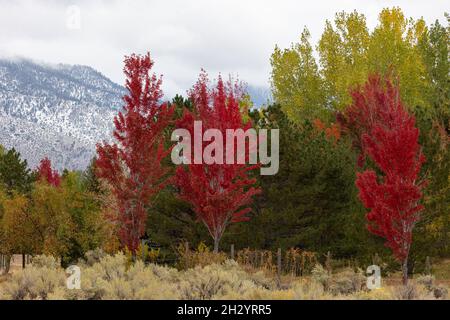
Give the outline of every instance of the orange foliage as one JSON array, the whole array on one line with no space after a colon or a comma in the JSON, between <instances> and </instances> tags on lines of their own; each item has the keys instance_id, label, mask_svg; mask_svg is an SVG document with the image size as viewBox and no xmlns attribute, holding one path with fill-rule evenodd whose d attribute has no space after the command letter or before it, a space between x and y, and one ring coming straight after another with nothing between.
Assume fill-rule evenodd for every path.
<instances>
[{"instance_id":1,"label":"orange foliage","mask_svg":"<svg viewBox=\"0 0 450 320\"><path fill-rule=\"evenodd\" d=\"M341 130L339 124L333 124L332 123L330 127L325 126L327 125L319 119L316 119L312 121L316 129L320 132L325 132L326 137L329 139L334 139L334 141L338 141L340 139L341 135Z\"/></svg>"}]
</instances>

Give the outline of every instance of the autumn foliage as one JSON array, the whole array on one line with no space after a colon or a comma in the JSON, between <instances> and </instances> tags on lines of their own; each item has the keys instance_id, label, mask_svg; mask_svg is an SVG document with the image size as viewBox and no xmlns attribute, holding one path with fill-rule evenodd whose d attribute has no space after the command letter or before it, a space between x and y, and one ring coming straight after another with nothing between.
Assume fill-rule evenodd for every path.
<instances>
[{"instance_id":1,"label":"autumn foliage","mask_svg":"<svg viewBox=\"0 0 450 320\"><path fill-rule=\"evenodd\" d=\"M110 264L128 278L105 291L98 288L97 274L91 273L93 286L84 292L68 292L63 280L53 296L45 294L40 298L55 298L62 293L69 298L140 298L147 292L149 299L166 288L177 297L195 298L197 290L202 298L246 298L254 287L283 287L268 297L359 298L386 298L386 290L366 290L363 274L350 270L366 264L370 260L388 274L401 265L404 285L408 284L408 275L415 275L412 284L399 290L388 288L390 298L445 297L446 263L450 256L450 118L449 57L450 16L428 25L425 20L406 17L399 7L380 11L377 25L367 25L367 16L356 11L336 13L333 20L326 21L322 35L313 44L308 28L304 29L298 41L287 48L275 47L271 57L270 92L263 86L250 86L248 94L239 83L219 77L211 83L204 71L190 91L177 93L165 104L161 88L162 79L152 74L153 62L149 55L130 55L124 59L125 89L123 107L114 119L113 134L105 133L88 168L55 168L54 159L43 158L37 166L28 144L17 145L21 140L10 136L0 148L0 273L7 272L16 254L33 257L33 265L13 274L0 277L0 293L15 290L20 298L28 298L23 288L33 284L32 295L41 290L47 266L36 274L40 254L52 255L63 268L83 260L84 267L106 265L105 285L109 285ZM261 279L252 272L249 291L238 283L234 294L209 295L211 284L217 288L217 274L239 266L226 260L230 256L245 268L267 272L277 271L277 279ZM84 88L96 96L88 103L95 109L113 99L118 87L100 85L90 90L85 82L108 81L99 74L87 77L57 69L54 76L79 80L75 94L81 105L87 101ZM19 110L30 99L8 102L32 77L15 77L18 66L24 74L38 69L15 61L7 66L7 80L1 90L9 92L5 101ZM68 98L66 87L51 80L48 85ZM135 267L144 272L133 278L122 272ZM173 281L154 281L152 274L168 275ZM154 263L188 270L166 272ZM102 130L94 132L76 132L97 139ZM29 132L14 130L10 133L28 137ZM147 287L133 288L144 280L150 280ZM151 263L144 271L139 260ZM275 267L277 249L281 268ZM300 253L310 252L310 263ZM66 113L57 117L72 122ZM254 293L259 297L267 295L265 290ZM273 170L265 171L266 159ZM83 153L77 164L87 161ZM297 280L307 280L303 289ZM271 137L266 146L260 140ZM239 270L232 277L243 277ZM104 257L104 252L119 255ZM76 148L89 149L89 144Z\"/></svg>"},{"instance_id":2,"label":"autumn foliage","mask_svg":"<svg viewBox=\"0 0 450 320\"><path fill-rule=\"evenodd\" d=\"M315 128L320 132L324 132L327 139L334 139L332 140L337 141L339 140L341 136L341 132L340 125L336 123L332 124L328 128L326 125L323 121L317 118L318 119L314 119L313 123Z\"/></svg>"},{"instance_id":3,"label":"autumn foliage","mask_svg":"<svg viewBox=\"0 0 450 320\"><path fill-rule=\"evenodd\" d=\"M229 223L248 220L247 214L251 211L252 196L260 192L254 186L256 179L249 177L249 171L257 167L257 165L237 164L231 164L225 163L226 153L232 150L223 150L223 164L214 163L210 164L194 164L194 158L192 154L191 164L177 167L176 180L180 190L180 198L191 204L198 217L205 225L214 240L214 250L217 252L220 239ZM239 86L231 83L225 84L220 76L214 89L208 88L208 79L206 74L202 73L198 81L190 92L190 97L194 106L194 112L185 111L182 119L178 121L177 126L190 132L191 137L194 137L194 120L201 120L204 131L210 129L218 129L226 138L226 129L241 129L246 130L251 128L251 122L244 123L239 106L241 91ZM210 143L211 142L202 142L202 153ZM249 159L250 148L246 148L245 160Z\"/></svg>"},{"instance_id":4,"label":"autumn foliage","mask_svg":"<svg viewBox=\"0 0 450 320\"><path fill-rule=\"evenodd\" d=\"M56 187L60 186L61 178L57 170L52 169L51 161L46 157L40 161L40 164L37 169L39 179L45 181L51 185L52 185Z\"/></svg>"},{"instance_id":5,"label":"autumn foliage","mask_svg":"<svg viewBox=\"0 0 450 320\"><path fill-rule=\"evenodd\" d=\"M98 160L96 161L97 173L99 177L105 179L110 185L118 203L119 209L117 220L119 224L119 236L123 245L133 252L138 248L140 238L144 234L147 217L146 209L151 203L152 197L165 186L168 169L162 166L161 162L170 151L164 148L162 133L172 119L173 110L165 103L161 103L162 93L160 88L162 80L154 75L150 75L150 71L153 65L150 55L141 56L133 54L125 59L124 72L126 76L126 87L128 94L124 96L125 105L122 111L114 118L115 129L113 133L117 142L111 143L104 142L97 145Z\"/></svg>"},{"instance_id":6,"label":"autumn foliage","mask_svg":"<svg viewBox=\"0 0 450 320\"><path fill-rule=\"evenodd\" d=\"M371 76L365 86L352 93L353 103L346 111L346 118L347 129L352 130L358 138L357 143L362 148L362 153L373 161L381 173L379 176L374 170L367 170L357 175L356 184L359 190L359 196L365 207L371 210L367 216L369 222L368 229L373 233L386 239L386 246L392 249L395 256L403 265L404 281L407 282L407 262L412 239L412 232L416 223L420 218L419 212L423 210L423 206L419 204L422 194L423 183L419 182L419 173L425 158L418 143L419 131L415 126L415 118L408 114L399 97L398 87L393 85L389 80L382 81L379 76Z\"/></svg>"}]
</instances>

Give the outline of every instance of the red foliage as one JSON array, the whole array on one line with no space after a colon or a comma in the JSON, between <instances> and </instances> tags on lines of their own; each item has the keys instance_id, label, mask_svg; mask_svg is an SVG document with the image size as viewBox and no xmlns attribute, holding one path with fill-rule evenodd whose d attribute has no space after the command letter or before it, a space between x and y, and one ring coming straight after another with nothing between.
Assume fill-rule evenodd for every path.
<instances>
[{"instance_id":1,"label":"red foliage","mask_svg":"<svg viewBox=\"0 0 450 320\"><path fill-rule=\"evenodd\" d=\"M359 196L365 207L371 210L367 216L369 222L368 229L373 233L386 239L386 246L391 248L396 258L403 263L404 277L407 261L412 240L412 232L415 224L420 218L419 212L424 208L419 203L422 196L423 183L418 182L418 177L422 164L425 160L418 142L419 131L415 126L415 118L407 113L399 97L398 87L394 86L388 79L383 84L378 76L372 76L363 88L353 94L353 103L347 110L348 123L361 135L359 140L363 151L376 165L383 174L379 178L373 170L367 170L357 175L356 184L359 190Z\"/></svg>"},{"instance_id":2,"label":"red foliage","mask_svg":"<svg viewBox=\"0 0 450 320\"><path fill-rule=\"evenodd\" d=\"M204 164L194 164L194 156L191 154L191 164L178 167L176 173L177 183L180 189L180 197L191 204L198 217L205 225L214 240L214 250L217 251L219 242L228 224L234 222L245 221L249 219L246 215L252 209L248 207L252 202L252 197L261 191L254 187L256 180L249 177L249 171L258 167L258 165L236 164L225 163L226 153L231 150L223 150L223 164ZM194 120L201 120L204 131L212 128L217 129L226 137L226 129L237 129L241 127L244 131L252 127L250 122L244 123L239 107L239 101L241 94L240 86L229 83L226 86L220 76L214 89L209 89L207 74L202 72L198 81L191 91L190 96L194 106L194 113L185 110L182 120L178 121L177 126L188 130L193 138L194 134ZM249 148L246 148L245 154L246 164L249 157ZM210 142L202 142L202 155L204 149Z\"/></svg>"},{"instance_id":3,"label":"red foliage","mask_svg":"<svg viewBox=\"0 0 450 320\"><path fill-rule=\"evenodd\" d=\"M60 185L61 179L59 174L56 170L52 169L51 162L46 156L45 158L40 161L40 164L37 169L39 179L45 181L51 185L57 187Z\"/></svg>"},{"instance_id":4,"label":"red foliage","mask_svg":"<svg viewBox=\"0 0 450 320\"><path fill-rule=\"evenodd\" d=\"M353 103L347 107L344 113L338 113L337 119L343 129L353 137L353 145L361 152L358 161L358 166L363 167L365 160L365 151L363 137L364 133L370 133L375 125L381 123L385 123L392 126L391 121L391 113L400 102L400 98L398 88L393 85L391 81L387 80L383 84L379 75L371 75L363 88L357 88L351 92Z\"/></svg>"},{"instance_id":5,"label":"red foliage","mask_svg":"<svg viewBox=\"0 0 450 320\"><path fill-rule=\"evenodd\" d=\"M146 209L151 203L152 196L162 189L167 181L168 169L161 165L161 161L171 150L164 150L162 133L171 121L174 110L165 103L159 103L162 97L161 84L161 79L149 74L153 64L149 54L142 56L134 54L125 58L124 72L126 76L126 87L129 93L123 97L125 104L122 111L114 118L115 129L113 133L117 142L109 144L105 142L97 145L98 160L96 161L97 175L108 181L117 200L119 208L119 213L117 219L119 223L119 236L123 245L133 252L138 248L140 238L144 233L147 216Z\"/></svg>"}]
</instances>

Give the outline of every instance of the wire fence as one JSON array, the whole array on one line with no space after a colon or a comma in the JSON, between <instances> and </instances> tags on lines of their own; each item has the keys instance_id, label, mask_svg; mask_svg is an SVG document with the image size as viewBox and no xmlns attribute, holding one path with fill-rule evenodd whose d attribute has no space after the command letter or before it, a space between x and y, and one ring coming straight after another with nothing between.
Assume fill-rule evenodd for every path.
<instances>
[{"instance_id":1,"label":"wire fence","mask_svg":"<svg viewBox=\"0 0 450 320\"><path fill-rule=\"evenodd\" d=\"M309 274L319 259L316 253L296 248L291 248L283 251L280 247L277 251L246 248L236 251L234 245L230 246L229 250L216 253L211 252L209 248L202 243L195 248L191 248L188 242L182 242L174 248L175 254L170 256L158 255L161 248L147 248L136 253L136 258L140 259L147 263L152 263L165 264L175 266L181 269L188 269L199 265L202 266L214 263L221 263L228 259L235 260L238 264L247 269L260 270L280 276L284 275L301 276ZM24 267L31 262L32 255L6 255L0 254L0 268L3 272L8 271L11 265Z\"/></svg>"}]
</instances>

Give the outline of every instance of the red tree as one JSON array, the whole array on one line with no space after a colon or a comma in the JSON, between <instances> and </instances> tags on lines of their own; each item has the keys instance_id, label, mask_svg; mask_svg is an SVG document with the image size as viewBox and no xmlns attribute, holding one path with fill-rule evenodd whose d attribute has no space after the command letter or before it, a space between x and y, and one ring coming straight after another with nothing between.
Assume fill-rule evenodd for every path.
<instances>
[{"instance_id":1,"label":"red tree","mask_svg":"<svg viewBox=\"0 0 450 320\"><path fill-rule=\"evenodd\" d=\"M418 142L419 131L415 126L415 118L407 113L400 99L398 87L393 85L388 79L382 82L379 76L372 76L363 88L353 92L353 103L346 112L347 119L360 134L360 143L363 153L371 159L382 173L380 177L372 170L367 170L357 175L356 184L359 190L359 196L365 207L371 210L367 215L369 231L386 239L386 246L392 250L396 258L402 263L403 279L405 286L408 280L407 269L408 257L412 239L412 232L416 223L420 218L419 212L423 210L423 206L419 204L422 194L423 183L418 182L418 177L422 164L425 160Z\"/></svg>"},{"instance_id":2,"label":"red tree","mask_svg":"<svg viewBox=\"0 0 450 320\"><path fill-rule=\"evenodd\" d=\"M176 173L177 184L180 189L180 198L191 204L197 216L205 225L214 241L214 252L218 252L219 243L227 226L233 222L245 221L249 219L246 215L252 209L248 207L252 202L252 196L261 191L254 187L256 180L249 177L249 171L255 168L259 165L247 165L249 157L249 148L246 148L245 155L246 162L242 164L226 164L226 154L229 150L222 152L222 164L218 163L207 164L203 162L199 164L194 164L194 156L191 155L190 164L178 167ZM187 129L192 137L194 136L194 120L202 121L203 130L218 129L225 138L227 129L241 129L246 130L252 127L250 122L244 123L239 106L239 100L242 93L239 86L228 83L226 86L220 76L214 89L208 89L208 79L206 73L202 72L198 81L191 91L190 96L194 106L194 112L185 111L183 117L177 124L178 128ZM202 142L201 147L202 155L208 143ZM195 148L192 142L192 151Z\"/></svg>"},{"instance_id":3,"label":"red tree","mask_svg":"<svg viewBox=\"0 0 450 320\"><path fill-rule=\"evenodd\" d=\"M119 225L119 236L123 245L134 253L139 245L140 238L144 233L147 216L146 209L151 203L152 198L167 182L168 169L161 165L161 161L170 151L164 149L162 133L171 121L174 110L165 103L159 103L163 93L160 88L162 80L154 75L150 76L150 71L153 65L149 54L142 56L134 54L125 58L124 72L126 76L126 87L128 94L123 97L125 104L122 111L114 119L115 129L113 134L117 142L97 144L98 161L96 161L97 175L108 181L117 200L119 208L119 213L117 218Z\"/></svg>"},{"instance_id":4,"label":"red tree","mask_svg":"<svg viewBox=\"0 0 450 320\"><path fill-rule=\"evenodd\" d=\"M60 185L61 179L59 174L56 170L52 169L51 162L48 158L49 157L46 157L40 161L40 164L37 169L39 179L45 181L51 185L57 187Z\"/></svg>"},{"instance_id":5,"label":"red tree","mask_svg":"<svg viewBox=\"0 0 450 320\"><path fill-rule=\"evenodd\" d=\"M353 146L360 151L360 156L358 160L358 166L363 167L365 160L366 152L364 147L363 134L370 133L376 124L391 121L390 118L396 104L400 102L398 89L388 80L382 85L380 75L371 75L364 87L353 90L351 94L353 100L352 104L346 108L344 113L338 113L337 120L343 130L349 134L353 140Z\"/></svg>"}]
</instances>

